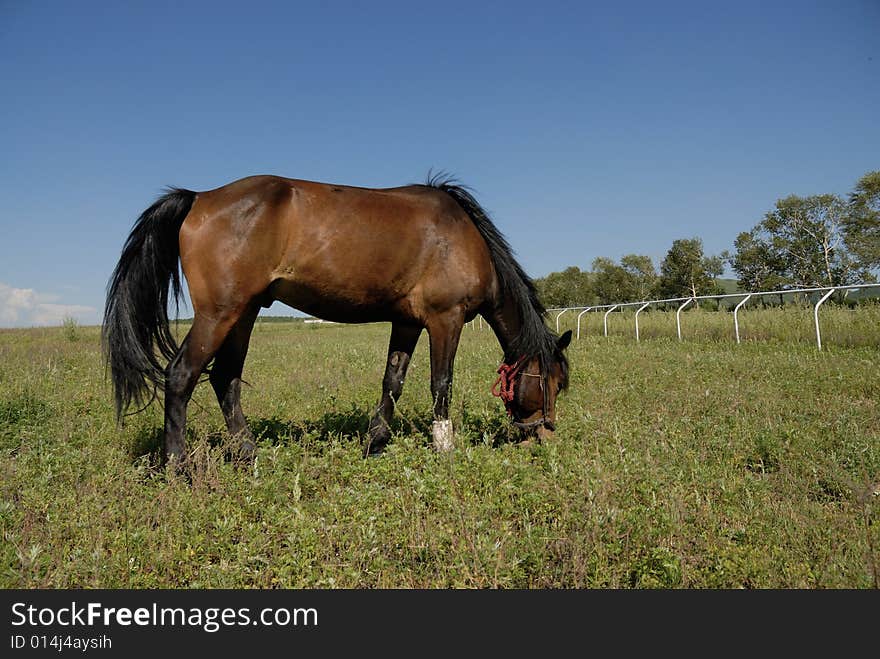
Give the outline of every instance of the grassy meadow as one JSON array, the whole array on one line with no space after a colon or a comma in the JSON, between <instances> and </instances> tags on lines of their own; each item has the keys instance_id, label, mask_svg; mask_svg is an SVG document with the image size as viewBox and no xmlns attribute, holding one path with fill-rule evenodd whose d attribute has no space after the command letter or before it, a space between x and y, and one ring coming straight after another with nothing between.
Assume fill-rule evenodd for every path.
<instances>
[{"instance_id":1,"label":"grassy meadow","mask_svg":"<svg viewBox=\"0 0 880 659\"><path fill-rule=\"evenodd\" d=\"M162 417L156 404L117 427L100 353L100 329L92 326L0 331L0 586L32 588L369 588L877 588L880 575L880 305L822 308L823 351L816 350L810 309L756 309L740 312L742 345L734 343L732 315L698 310L683 312L683 342L675 338L675 313L647 312L640 315L641 343L634 340L631 314L611 314L608 337L602 337L601 315L589 314L570 350L571 388L560 400L556 438L530 448L514 443L501 403L489 394L501 352L489 329L465 328L456 363L452 411L458 450L441 456L430 448L428 345L424 334L414 356L395 422L393 443L381 458L361 459L361 438L379 394L389 328L382 324L358 326L257 323L245 369L244 410L259 441L256 463L240 468L230 462L222 418L209 384L200 384L190 406L189 444L193 462L188 479L165 473L156 460ZM561 318L563 328L573 327L576 313Z\"/></svg>"}]
</instances>

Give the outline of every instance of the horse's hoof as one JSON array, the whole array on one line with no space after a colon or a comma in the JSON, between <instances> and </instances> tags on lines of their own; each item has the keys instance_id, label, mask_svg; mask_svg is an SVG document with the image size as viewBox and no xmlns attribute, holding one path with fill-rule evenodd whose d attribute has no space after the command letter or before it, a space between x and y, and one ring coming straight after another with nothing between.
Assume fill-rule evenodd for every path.
<instances>
[{"instance_id":1,"label":"horse's hoof","mask_svg":"<svg viewBox=\"0 0 880 659\"><path fill-rule=\"evenodd\" d=\"M162 465L167 473L180 475L186 471L187 461L182 454L174 453L163 455Z\"/></svg>"},{"instance_id":2,"label":"horse's hoof","mask_svg":"<svg viewBox=\"0 0 880 659\"><path fill-rule=\"evenodd\" d=\"M237 457L240 460L248 462L252 462L256 455L256 444L250 439L245 439L240 445Z\"/></svg>"},{"instance_id":3,"label":"horse's hoof","mask_svg":"<svg viewBox=\"0 0 880 659\"><path fill-rule=\"evenodd\" d=\"M364 446L363 455L364 458L375 457L384 453L388 443L388 440L376 440L368 439Z\"/></svg>"},{"instance_id":4,"label":"horse's hoof","mask_svg":"<svg viewBox=\"0 0 880 659\"><path fill-rule=\"evenodd\" d=\"M181 457L175 454L165 457L163 466L164 468L164 475L166 482L179 481L188 485L192 485L193 476L192 471L192 464L190 460Z\"/></svg>"},{"instance_id":5,"label":"horse's hoof","mask_svg":"<svg viewBox=\"0 0 880 659\"><path fill-rule=\"evenodd\" d=\"M242 446L239 450L232 455L232 462L234 466L244 468L253 465L256 459L256 448L252 444L251 447Z\"/></svg>"}]
</instances>

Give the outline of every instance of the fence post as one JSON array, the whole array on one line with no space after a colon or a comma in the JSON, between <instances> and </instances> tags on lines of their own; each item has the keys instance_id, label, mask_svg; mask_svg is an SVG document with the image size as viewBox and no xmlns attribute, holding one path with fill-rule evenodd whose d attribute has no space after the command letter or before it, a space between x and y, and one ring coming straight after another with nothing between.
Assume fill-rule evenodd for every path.
<instances>
[{"instance_id":1,"label":"fence post","mask_svg":"<svg viewBox=\"0 0 880 659\"><path fill-rule=\"evenodd\" d=\"M822 346L818 313L820 305L821 305L835 292L836 288L832 287L816 304L814 308L814 317L818 350L822 351Z\"/></svg>"},{"instance_id":2,"label":"fence post","mask_svg":"<svg viewBox=\"0 0 880 659\"><path fill-rule=\"evenodd\" d=\"M559 320L560 316L567 312L570 308L565 308L560 311L556 316L556 333L559 334Z\"/></svg>"},{"instance_id":3,"label":"fence post","mask_svg":"<svg viewBox=\"0 0 880 659\"><path fill-rule=\"evenodd\" d=\"M581 317L587 312L591 310L591 307L586 307L577 317L577 332L576 337L579 341L580 336L581 324Z\"/></svg>"},{"instance_id":4,"label":"fence post","mask_svg":"<svg viewBox=\"0 0 880 659\"><path fill-rule=\"evenodd\" d=\"M650 302L646 302L636 311L635 316L635 336L638 343L639 341L639 330L638 317L642 310L643 310L652 303Z\"/></svg>"},{"instance_id":5,"label":"fence post","mask_svg":"<svg viewBox=\"0 0 880 659\"><path fill-rule=\"evenodd\" d=\"M681 336L680 315L681 311L689 304L695 299L693 297L688 299L677 309L676 316L677 328L678 340L681 341Z\"/></svg>"},{"instance_id":6,"label":"fence post","mask_svg":"<svg viewBox=\"0 0 880 659\"><path fill-rule=\"evenodd\" d=\"M607 318L610 313L616 309L619 305L615 303L604 315L604 336L608 336L607 327Z\"/></svg>"},{"instance_id":7,"label":"fence post","mask_svg":"<svg viewBox=\"0 0 880 659\"><path fill-rule=\"evenodd\" d=\"M740 342L740 337L738 321L738 312L741 307L749 300L752 295L750 292L743 300L738 303L734 309L733 315L734 317L735 330L736 340L739 345Z\"/></svg>"}]
</instances>

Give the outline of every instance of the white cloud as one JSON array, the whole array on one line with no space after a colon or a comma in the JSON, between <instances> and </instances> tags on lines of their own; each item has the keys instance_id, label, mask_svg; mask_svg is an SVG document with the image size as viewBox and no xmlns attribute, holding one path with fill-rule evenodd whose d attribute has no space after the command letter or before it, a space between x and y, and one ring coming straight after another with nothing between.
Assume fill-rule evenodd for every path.
<instances>
[{"instance_id":1,"label":"white cloud","mask_svg":"<svg viewBox=\"0 0 880 659\"><path fill-rule=\"evenodd\" d=\"M54 294L40 293L32 289L15 288L0 282L0 326L9 327L45 326L60 325L66 317L71 317L83 324L90 324L96 322L96 308L88 306L56 303L60 296Z\"/></svg>"}]
</instances>

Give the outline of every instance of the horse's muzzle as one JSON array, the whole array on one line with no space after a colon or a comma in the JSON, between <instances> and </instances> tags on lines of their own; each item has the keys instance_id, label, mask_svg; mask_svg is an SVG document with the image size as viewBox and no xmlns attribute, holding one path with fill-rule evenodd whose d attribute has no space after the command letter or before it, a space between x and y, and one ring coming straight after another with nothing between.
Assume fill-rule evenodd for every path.
<instances>
[{"instance_id":1,"label":"horse's muzzle","mask_svg":"<svg viewBox=\"0 0 880 659\"><path fill-rule=\"evenodd\" d=\"M553 421L543 416L535 420L529 422L513 421L511 424L528 434L542 436L555 432L555 425Z\"/></svg>"},{"instance_id":2,"label":"horse's muzzle","mask_svg":"<svg viewBox=\"0 0 880 659\"><path fill-rule=\"evenodd\" d=\"M523 430L528 430L537 429L539 426L545 428L550 431L555 431L555 424L550 420L545 417L541 417L530 422L514 421L510 422L515 426Z\"/></svg>"}]
</instances>

